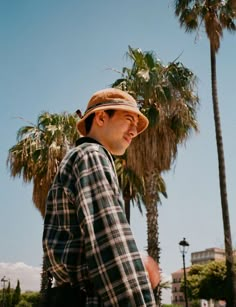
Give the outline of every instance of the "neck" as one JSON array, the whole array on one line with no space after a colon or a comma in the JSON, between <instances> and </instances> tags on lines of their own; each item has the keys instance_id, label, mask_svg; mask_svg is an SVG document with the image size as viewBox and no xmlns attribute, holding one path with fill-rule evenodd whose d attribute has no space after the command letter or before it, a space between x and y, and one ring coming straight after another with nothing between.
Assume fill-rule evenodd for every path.
<instances>
[{"instance_id":1,"label":"neck","mask_svg":"<svg viewBox=\"0 0 236 307\"><path fill-rule=\"evenodd\" d=\"M102 143L98 135L95 133L90 132L86 137L87 137L91 138L100 143Z\"/></svg>"}]
</instances>

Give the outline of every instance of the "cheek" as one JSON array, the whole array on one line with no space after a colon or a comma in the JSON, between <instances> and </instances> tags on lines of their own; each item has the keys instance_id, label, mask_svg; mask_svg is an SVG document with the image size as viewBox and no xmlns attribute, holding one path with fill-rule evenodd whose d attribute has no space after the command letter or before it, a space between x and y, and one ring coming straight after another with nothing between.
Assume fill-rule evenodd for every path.
<instances>
[{"instance_id":1,"label":"cheek","mask_svg":"<svg viewBox=\"0 0 236 307\"><path fill-rule=\"evenodd\" d=\"M122 134L125 130L126 128L124 124L123 125L117 124L116 124L112 126L109 132L111 134L115 136L116 137L117 137Z\"/></svg>"}]
</instances>

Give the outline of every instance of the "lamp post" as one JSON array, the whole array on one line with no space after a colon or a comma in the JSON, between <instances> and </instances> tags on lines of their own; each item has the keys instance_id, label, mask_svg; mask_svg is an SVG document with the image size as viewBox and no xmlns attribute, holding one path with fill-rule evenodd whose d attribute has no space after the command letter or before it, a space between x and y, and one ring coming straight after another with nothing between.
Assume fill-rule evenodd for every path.
<instances>
[{"instance_id":1,"label":"lamp post","mask_svg":"<svg viewBox=\"0 0 236 307\"><path fill-rule=\"evenodd\" d=\"M184 239L179 242L179 248L183 258L183 262L184 278L184 290L185 302L185 306L188 307L187 288L186 281L186 274L185 259L185 255L187 252L189 247L189 243L187 242L185 238L182 238Z\"/></svg>"}]
</instances>

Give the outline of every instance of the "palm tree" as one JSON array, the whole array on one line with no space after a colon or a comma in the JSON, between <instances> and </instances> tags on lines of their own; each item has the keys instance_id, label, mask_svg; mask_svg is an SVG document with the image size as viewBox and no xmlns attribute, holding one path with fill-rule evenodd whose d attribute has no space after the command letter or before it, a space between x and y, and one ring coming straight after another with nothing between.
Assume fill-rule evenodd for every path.
<instances>
[{"instance_id":1,"label":"palm tree","mask_svg":"<svg viewBox=\"0 0 236 307\"><path fill-rule=\"evenodd\" d=\"M161 176L162 171L169 170L176 157L178 145L186 141L192 130L197 130L196 113L196 108L198 101L198 97L193 91L195 84L195 77L191 71L186 68L179 62L173 62L165 66L155 56L154 52L143 52L139 49L129 48L127 55L132 61L132 68L124 67L121 74L121 78L115 81L112 86L127 91L136 98L142 111L149 118L150 124L147 130L136 138L132 143L127 152L127 160L128 166L132 168L139 177L144 178L144 192L143 201L146 207L147 232L148 254L158 262L160 257L158 226L158 210L157 203L160 202L160 192L166 193L165 183ZM155 295L158 304L158 294L156 291Z\"/></svg>"},{"instance_id":2,"label":"palm tree","mask_svg":"<svg viewBox=\"0 0 236 307\"><path fill-rule=\"evenodd\" d=\"M193 90L195 78L191 71L186 68L180 63L171 63L165 67L155 56L154 52L143 52L139 49L129 48L127 55L132 62L132 68L124 67L120 78L114 82L113 87L117 87L128 92L136 98L142 111L149 118L150 124L147 130L136 138L132 143L127 152L127 156L128 166L135 170L138 175L144 178L145 193L143 199L146 209L148 245L148 252L155 260L159 262L160 253L158 237L158 212L157 203L160 201L159 192L164 190L164 182L160 175L164 171L169 170L177 154L177 146L185 141L192 129L197 130L197 125L195 115L198 99Z\"/></svg>"},{"instance_id":3,"label":"palm tree","mask_svg":"<svg viewBox=\"0 0 236 307\"><path fill-rule=\"evenodd\" d=\"M78 134L75 128L76 116L65 113L59 114L52 114L45 112L38 116L36 125L28 122L28 126L21 127L17 133L17 144L9 149L7 161L12 177L22 177L25 182L33 182L33 193L32 197L34 205L40 212L43 218L45 214L45 204L48 191L60 163L67 151L75 144ZM47 284L47 278L45 262L43 257L41 280L41 292L43 292Z\"/></svg>"},{"instance_id":4,"label":"palm tree","mask_svg":"<svg viewBox=\"0 0 236 307\"><path fill-rule=\"evenodd\" d=\"M188 1L182 0L175 0L175 15L179 18L180 26L185 28L186 32L198 31L200 26L204 25L207 36L209 40L210 46L211 73L212 93L212 97L214 117L218 158L219 176L219 180L224 233L226 257L228 291L227 306L236 306L236 278L233 266L233 254L231 234L227 195L226 178L222 133L221 128L220 115L217 91L216 64L216 55L220 47L220 41L223 35L223 30L226 29L232 32L236 30L236 26L234 20L236 13L233 7L236 1L232 1L213 0L192 0Z\"/></svg>"},{"instance_id":5,"label":"palm tree","mask_svg":"<svg viewBox=\"0 0 236 307\"><path fill-rule=\"evenodd\" d=\"M48 112L44 112L38 117L37 124L28 123L28 125L21 127L17 133L17 144L10 148L8 153L7 164L10 169L11 177L22 177L25 182L33 182L33 202L44 218L45 211L45 202L48 191L58 167L61 161L68 149L74 146L76 139L78 135L75 128L76 117L67 113L59 114L49 114Z\"/></svg>"}]
</instances>

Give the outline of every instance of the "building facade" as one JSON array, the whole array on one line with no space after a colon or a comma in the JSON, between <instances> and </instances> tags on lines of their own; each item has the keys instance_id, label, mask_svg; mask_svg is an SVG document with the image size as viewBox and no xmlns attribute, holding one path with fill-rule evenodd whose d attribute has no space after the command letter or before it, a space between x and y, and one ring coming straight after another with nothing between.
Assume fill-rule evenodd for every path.
<instances>
[{"instance_id":1,"label":"building facade","mask_svg":"<svg viewBox=\"0 0 236 307\"><path fill-rule=\"evenodd\" d=\"M197 264L203 264L207 263L211 261L221 261L225 260L225 251L224 249L216 248L209 248L202 251L200 251L191 253L191 261L192 265Z\"/></svg>"},{"instance_id":2,"label":"building facade","mask_svg":"<svg viewBox=\"0 0 236 307\"><path fill-rule=\"evenodd\" d=\"M171 274L172 276L172 296L171 300L172 304L178 305L181 306L185 306L185 299L184 294L181 290L181 281L183 278L184 274L184 270L182 269L179 270ZM186 273L188 270L188 268L186 268Z\"/></svg>"}]
</instances>

